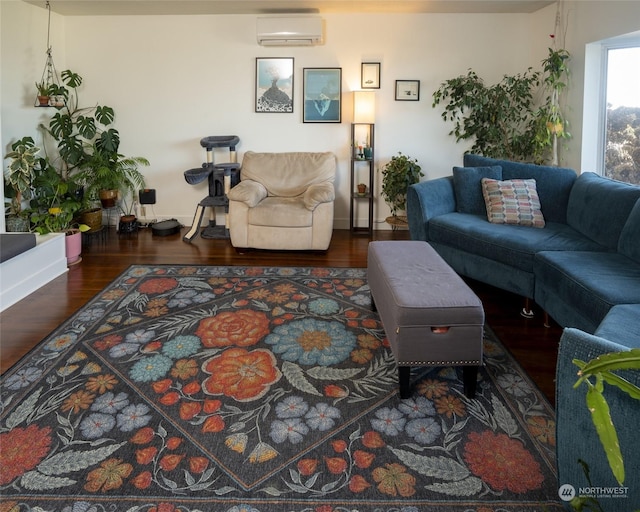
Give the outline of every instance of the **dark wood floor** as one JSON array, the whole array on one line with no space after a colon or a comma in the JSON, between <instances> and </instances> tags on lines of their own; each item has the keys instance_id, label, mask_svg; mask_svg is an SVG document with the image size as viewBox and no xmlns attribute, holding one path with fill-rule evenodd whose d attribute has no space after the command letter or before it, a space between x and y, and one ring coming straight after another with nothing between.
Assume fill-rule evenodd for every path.
<instances>
[{"instance_id":1,"label":"dark wood floor","mask_svg":"<svg viewBox=\"0 0 640 512\"><path fill-rule=\"evenodd\" d=\"M101 240L95 239L83 248L82 262L70 268L68 272L0 314L0 370L4 372L54 329L107 285L131 264L175 264L299 266L366 267L367 247L371 238L363 234L352 235L348 230L335 230L330 249L324 252L249 251L239 255L228 240L205 240L199 237L190 244L183 243L181 233L164 237L152 236L150 230L142 230L136 235L119 235L113 231ZM533 319L526 319L518 315L523 302L520 297L474 281L467 281L483 302L487 322L544 393L552 404L554 403L554 382L557 345L562 330L555 324L550 328L543 327L542 314L538 309ZM408 232L382 230L374 232L373 239L408 239Z\"/></svg>"}]
</instances>

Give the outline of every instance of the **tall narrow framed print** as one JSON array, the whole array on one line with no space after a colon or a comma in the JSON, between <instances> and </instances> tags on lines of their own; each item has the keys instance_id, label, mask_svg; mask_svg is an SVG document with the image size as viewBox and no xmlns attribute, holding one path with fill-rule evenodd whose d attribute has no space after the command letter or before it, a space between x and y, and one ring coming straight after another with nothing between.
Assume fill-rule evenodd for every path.
<instances>
[{"instance_id":1,"label":"tall narrow framed print","mask_svg":"<svg viewBox=\"0 0 640 512\"><path fill-rule=\"evenodd\" d=\"M363 62L361 65L361 89L380 89L380 70L381 64L378 62Z\"/></svg>"},{"instance_id":2,"label":"tall narrow framed print","mask_svg":"<svg viewBox=\"0 0 640 512\"><path fill-rule=\"evenodd\" d=\"M278 57L274 58L256 58L255 112L260 113L293 113L294 71L294 59L286 57Z\"/></svg>"},{"instance_id":3,"label":"tall narrow framed print","mask_svg":"<svg viewBox=\"0 0 640 512\"><path fill-rule=\"evenodd\" d=\"M303 122L308 123L341 123L341 68L303 68Z\"/></svg>"}]
</instances>

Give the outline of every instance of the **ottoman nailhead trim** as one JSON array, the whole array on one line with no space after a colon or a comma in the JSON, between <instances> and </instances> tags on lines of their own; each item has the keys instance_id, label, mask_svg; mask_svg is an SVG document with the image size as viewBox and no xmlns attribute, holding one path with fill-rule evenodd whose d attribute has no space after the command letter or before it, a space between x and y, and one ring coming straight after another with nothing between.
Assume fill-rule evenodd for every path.
<instances>
[{"instance_id":1,"label":"ottoman nailhead trim","mask_svg":"<svg viewBox=\"0 0 640 512\"><path fill-rule=\"evenodd\" d=\"M462 365L480 365L482 361L474 360L465 360L461 361L405 361L397 363L400 366L408 366L406 365L415 366L438 366L445 365L449 366Z\"/></svg>"}]
</instances>

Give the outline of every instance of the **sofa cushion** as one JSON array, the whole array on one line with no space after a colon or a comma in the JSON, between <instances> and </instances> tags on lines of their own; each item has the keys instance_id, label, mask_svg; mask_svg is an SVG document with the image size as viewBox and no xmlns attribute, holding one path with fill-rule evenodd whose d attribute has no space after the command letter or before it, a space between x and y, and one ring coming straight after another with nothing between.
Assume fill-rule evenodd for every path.
<instances>
[{"instance_id":1,"label":"sofa cushion","mask_svg":"<svg viewBox=\"0 0 640 512\"><path fill-rule=\"evenodd\" d=\"M533 272L533 258L536 252L542 250L577 250L594 251L605 249L564 224L548 222L543 230L508 224L493 224L488 222L485 216L481 216L454 212L438 216L429 221L429 241L448 246L469 253L475 254L529 272Z\"/></svg>"},{"instance_id":2,"label":"sofa cushion","mask_svg":"<svg viewBox=\"0 0 640 512\"><path fill-rule=\"evenodd\" d=\"M618 252L630 258L640 264L640 200L638 200L628 217L620 235L618 247Z\"/></svg>"},{"instance_id":3,"label":"sofa cushion","mask_svg":"<svg viewBox=\"0 0 640 512\"><path fill-rule=\"evenodd\" d=\"M515 224L540 228L545 227L545 221L540 208L540 203L536 188L536 180L509 180L501 181L485 178L481 178L482 190L489 222L500 224Z\"/></svg>"},{"instance_id":4,"label":"sofa cushion","mask_svg":"<svg viewBox=\"0 0 640 512\"><path fill-rule=\"evenodd\" d=\"M255 207L249 209L248 220L248 225L280 227L310 227L313 223L313 212L306 208L303 201L302 196L296 198L268 197L263 200Z\"/></svg>"},{"instance_id":5,"label":"sofa cushion","mask_svg":"<svg viewBox=\"0 0 640 512\"><path fill-rule=\"evenodd\" d=\"M534 269L536 280L536 288L541 287L582 313L586 317L591 318L598 324L614 305L640 303L640 266L621 254L610 252L560 251L542 251L535 255Z\"/></svg>"},{"instance_id":6,"label":"sofa cushion","mask_svg":"<svg viewBox=\"0 0 640 512\"><path fill-rule=\"evenodd\" d=\"M612 307L598 327L594 334L629 348L640 348L640 331L639 327L640 315L640 303L636 304L623 304Z\"/></svg>"},{"instance_id":7,"label":"sofa cushion","mask_svg":"<svg viewBox=\"0 0 640 512\"><path fill-rule=\"evenodd\" d=\"M586 236L612 250L617 250L621 232L634 206L640 197L640 187L609 179L591 172L587 172L580 175L576 181L570 195L567 211L567 223Z\"/></svg>"},{"instance_id":8,"label":"sofa cushion","mask_svg":"<svg viewBox=\"0 0 640 512\"><path fill-rule=\"evenodd\" d=\"M0 236L0 262L3 262L12 258L36 246L36 235L33 233L2 233Z\"/></svg>"},{"instance_id":9,"label":"sofa cushion","mask_svg":"<svg viewBox=\"0 0 640 512\"><path fill-rule=\"evenodd\" d=\"M485 157L480 155L464 154L464 167L491 166L498 165L502 167L502 180L521 179L535 179L542 212L547 222L567 222L566 214L570 191L577 177L574 170L567 168L537 165L528 163L514 162Z\"/></svg>"},{"instance_id":10,"label":"sofa cushion","mask_svg":"<svg viewBox=\"0 0 640 512\"><path fill-rule=\"evenodd\" d=\"M264 185L270 196L293 197L303 194L309 185L334 180L336 168L336 156L330 152L323 152L319 153L307 152L261 153L248 151L243 156L241 172L241 180L251 179Z\"/></svg>"},{"instance_id":11,"label":"sofa cushion","mask_svg":"<svg viewBox=\"0 0 640 512\"><path fill-rule=\"evenodd\" d=\"M467 213L479 215L485 214L486 210L481 184L481 178L490 178L496 180L502 180L502 168L499 166L484 166L482 167L453 167L453 178L456 202L456 210L461 213Z\"/></svg>"}]
</instances>

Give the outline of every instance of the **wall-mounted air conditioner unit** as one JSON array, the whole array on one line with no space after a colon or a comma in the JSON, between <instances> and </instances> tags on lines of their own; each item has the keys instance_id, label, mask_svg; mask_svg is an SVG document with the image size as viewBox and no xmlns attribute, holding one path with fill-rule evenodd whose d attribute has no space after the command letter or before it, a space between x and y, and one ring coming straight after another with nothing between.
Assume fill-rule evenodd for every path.
<instances>
[{"instance_id":1,"label":"wall-mounted air conditioner unit","mask_svg":"<svg viewBox=\"0 0 640 512\"><path fill-rule=\"evenodd\" d=\"M264 46L307 46L321 44L323 43L323 35L322 18L316 17L261 17L257 18L257 43Z\"/></svg>"}]
</instances>

